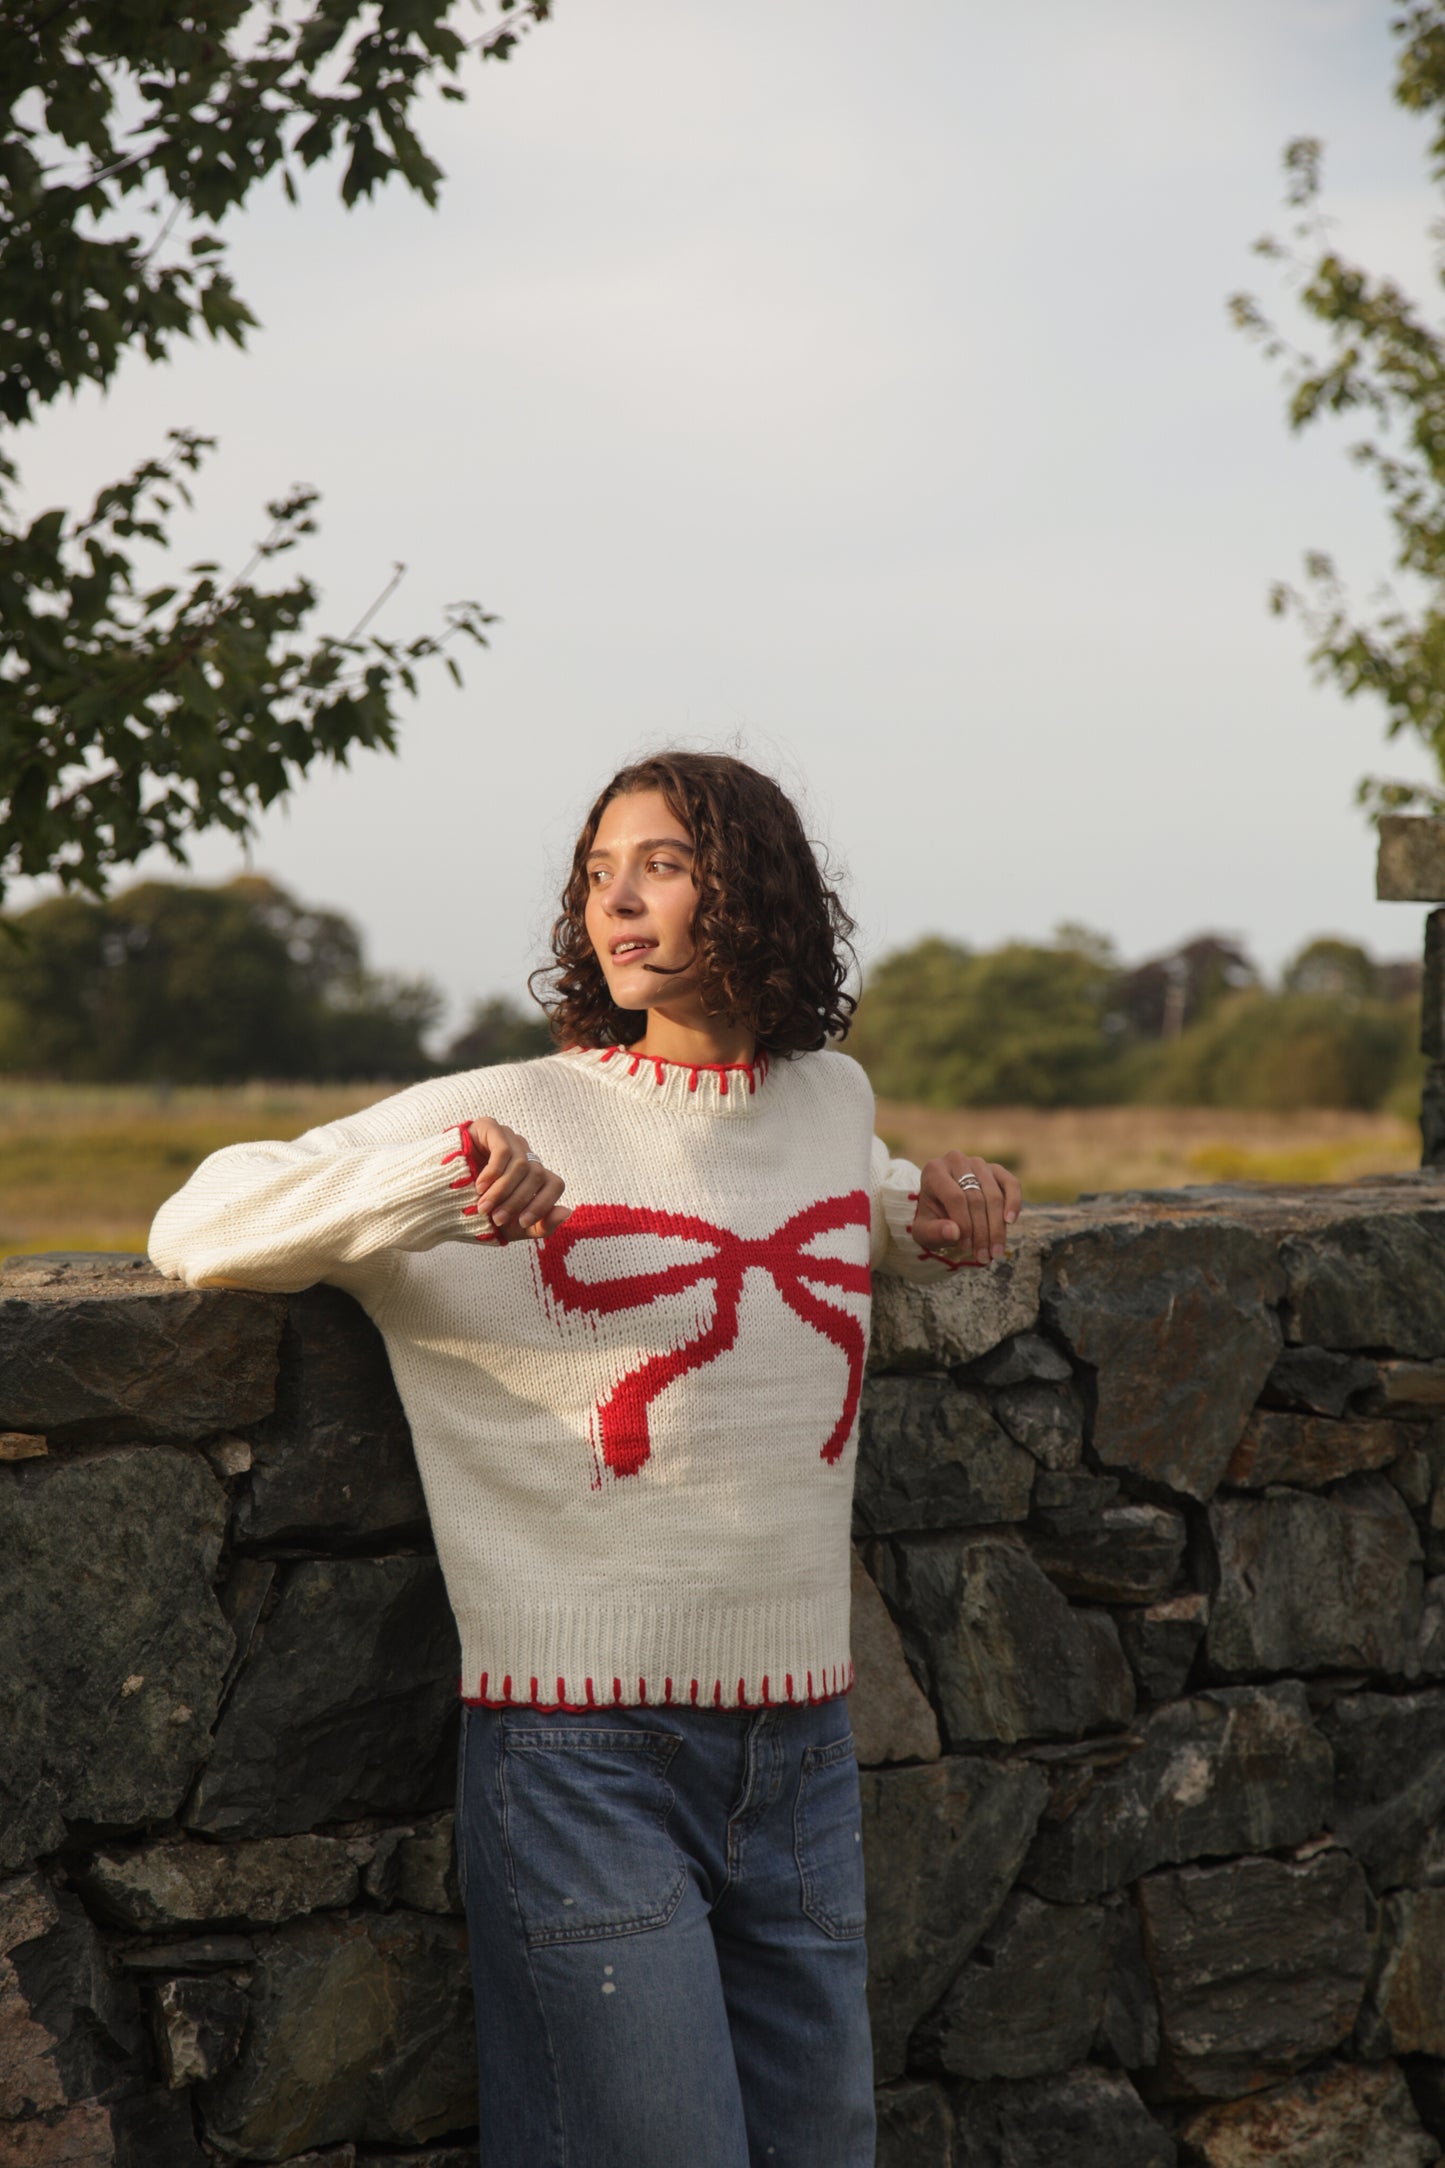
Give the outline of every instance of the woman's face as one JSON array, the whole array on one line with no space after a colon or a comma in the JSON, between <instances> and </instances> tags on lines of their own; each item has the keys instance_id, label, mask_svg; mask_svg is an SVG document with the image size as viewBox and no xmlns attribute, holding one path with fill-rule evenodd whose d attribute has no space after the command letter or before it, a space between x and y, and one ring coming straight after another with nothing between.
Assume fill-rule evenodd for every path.
<instances>
[{"instance_id":1,"label":"woman's face","mask_svg":"<svg viewBox=\"0 0 1445 2168\"><path fill-rule=\"evenodd\" d=\"M624 1009L646 1009L696 992L692 927L697 897L692 876L694 853L691 835L659 791L645 790L614 797L603 811L588 861L589 891L584 922L614 1003Z\"/></svg>"}]
</instances>

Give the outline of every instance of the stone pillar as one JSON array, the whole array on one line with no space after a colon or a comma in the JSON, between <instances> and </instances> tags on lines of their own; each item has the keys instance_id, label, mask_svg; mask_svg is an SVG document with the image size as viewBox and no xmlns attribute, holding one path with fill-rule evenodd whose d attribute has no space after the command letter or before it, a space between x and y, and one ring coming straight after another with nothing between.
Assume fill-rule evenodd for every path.
<instances>
[{"instance_id":1,"label":"stone pillar","mask_svg":"<svg viewBox=\"0 0 1445 2168\"><path fill-rule=\"evenodd\" d=\"M1387 815L1380 818L1376 892L1381 900L1445 903L1445 820L1427 817ZM1426 922L1420 1044L1428 1065L1424 1082L1421 1107L1422 1161L1423 1166L1445 1166L1445 910L1436 908Z\"/></svg>"},{"instance_id":2,"label":"stone pillar","mask_svg":"<svg viewBox=\"0 0 1445 2168\"><path fill-rule=\"evenodd\" d=\"M1426 923L1420 1045L1429 1065L1424 1082L1421 1115L1423 1166L1445 1166L1445 909L1432 910Z\"/></svg>"}]
</instances>

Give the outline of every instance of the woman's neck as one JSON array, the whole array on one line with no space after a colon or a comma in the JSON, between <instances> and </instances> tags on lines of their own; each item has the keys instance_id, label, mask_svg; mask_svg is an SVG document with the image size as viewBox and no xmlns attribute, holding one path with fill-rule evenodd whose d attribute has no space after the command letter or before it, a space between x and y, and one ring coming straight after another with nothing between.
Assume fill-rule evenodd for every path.
<instances>
[{"instance_id":1,"label":"woman's neck","mask_svg":"<svg viewBox=\"0 0 1445 2168\"><path fill-rule=\"evenodd\" d=\"M724 1020L671 1016L661 1009L651 1009L648 1014L647 1028L642 1038L632 1043L631 1051L661 1060L699 1067L751 1064L757 1053L757 1040L752 1030Z\"/></svg>"}]
</instances>

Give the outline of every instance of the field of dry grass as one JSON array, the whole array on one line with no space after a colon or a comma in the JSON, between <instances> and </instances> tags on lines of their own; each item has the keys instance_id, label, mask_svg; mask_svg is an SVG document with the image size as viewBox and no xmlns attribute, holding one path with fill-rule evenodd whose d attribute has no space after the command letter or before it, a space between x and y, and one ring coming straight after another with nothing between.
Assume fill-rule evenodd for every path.
<instances>
[{"instance_id":1,"label":"field of dry grass","mask_svg":"<svg viewBox=\"0 0 1445 2168\"><path fill-rule=\"evenodd\" d=\"M259 1136L286 1138L372 1102L385 1087L336 1088L266 1085L160 1094L137 1088L0 1086L0 1255L47 1250L143 1250L153 1211L205 1155L225 1144ZM1419 1163L1418 1133L1411 1124L1389 1116L1324 1111L1289 1115L1133 1106L1083 1109L992 1108L949 1113L882 1100L878 1127L894 1148L919 1161L953 1145L1012 1165L1035 1202L1068 1201L1082 1192L1227 1180L1331 1182L1373 1172L1401 1171Z\"/></svg>"},{"instance_id":2,"label":"field of dry grass","mask_svg":"<svg viewBox=\"0 0 1445 2168\"><path fill-rule=\"evenodd\" d=\"M177 1091L168 1095L133 1087L13 1086L0 1083L0 1256L42 1250L144 1250L150 1221L157 1207L209 1153L226 1144L258 1137L288 1138L374 1101L381 1087L333 1088L257 1084L227 1089Z\"/></svg>"},{"instance_id":3,"label":"field of dry grass","mask_svg":"<svg viewBox=\"0 0 1445 2168\"><path fill-rule=\"evenodd\" d=\"M1072 1109L990 1108L949 1113L896 1102L878 1102L878 1129L902 1155L921 1161L953 1146L1007 1164L1020 1176L1027 1197L1039 1202L1071 1201L1080 1193L1225 1181L1326 1183L1372 1173L1404 1171L1419 1164L1420 1142L1417 1126L1391 1115L1321 1110L1284 1114L1210 1108L1127 1106Z\"/></svg>"}]
</instances>

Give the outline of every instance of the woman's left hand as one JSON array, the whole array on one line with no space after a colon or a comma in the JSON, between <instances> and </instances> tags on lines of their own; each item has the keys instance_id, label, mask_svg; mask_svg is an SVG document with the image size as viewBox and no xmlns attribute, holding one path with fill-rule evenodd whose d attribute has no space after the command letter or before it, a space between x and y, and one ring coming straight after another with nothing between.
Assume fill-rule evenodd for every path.
<instances>
[{"instance_id":1,"label":"woman's left hand","mask_svg":"<svg viewBox=\"0 0 1445 2168\"><path fill-rule=\"evenodd\" d=\"M912 1227L914 1238L924 1249L945 1251L955 1249L969 1252L977 1263L987 1264L1007 1256L1006 1227L1017 1219L1022 1202L1019 1181L1005 1166L952 1150L922 1168L917 1210ZM960 1189L960 1177L975 1176L978 1186Z\"/></svg>"}]
</instances>

